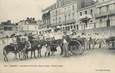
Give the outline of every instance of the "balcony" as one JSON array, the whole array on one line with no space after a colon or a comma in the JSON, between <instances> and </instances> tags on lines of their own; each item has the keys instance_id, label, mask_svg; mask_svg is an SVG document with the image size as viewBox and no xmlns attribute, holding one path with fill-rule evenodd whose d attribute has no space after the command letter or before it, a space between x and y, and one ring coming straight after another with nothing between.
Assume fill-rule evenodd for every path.
<instances>
[{"instance_id":1,"label":"balcony","mask_svg":"<svg viewBox=\"0 0 115 73\"><path fill-rule=\"evenodd\" d=\"M107 12L104 12L100 13L96 13L95 16L97 18L99 18L107 16L109 14Z\"/></svg>"},{"instance_id":2,"label":"balcony","mask_svg":"<svg viewBox=\"0 0 115 73\"><path fill-rule=\"evenodd\" d=\"M110 16L115 15L115 10L110 10L112 11L106 12L96 13L95 16L97 18L105 17L109 15Z\"/></svg>"},{"instance_id":3,"label":"balcony","mask_svg":"<svg viewBox=\"0 0 115 73\"><path fill-rule=\"evenodd\" d=\"M68 20L64 23L68 24L75 23L77 21L74 19L70 19L72 20Z\"/></svg>"},{"instance_id":4,"label":"balcony","mask_svg":"<svg viewBox=\"0 0 115 73\"><path fill-rule=\"evenodd\" d=\"M115 15L115 10L111 10L113 11L110 11L110 15Z\"/></svg>"},{"instance_id":5,"label":"balcony","mask_svg":"<svg viewBox=\"0 0 115 73\"><path fill-rule=\"evenodd\" d=\"M72 20L68 20L58 23L52 23L51 26L57 26L65 24L64 25L75 23L76 23L76 20L74 19L70 19Z\"/></svg>"}]
</instances>

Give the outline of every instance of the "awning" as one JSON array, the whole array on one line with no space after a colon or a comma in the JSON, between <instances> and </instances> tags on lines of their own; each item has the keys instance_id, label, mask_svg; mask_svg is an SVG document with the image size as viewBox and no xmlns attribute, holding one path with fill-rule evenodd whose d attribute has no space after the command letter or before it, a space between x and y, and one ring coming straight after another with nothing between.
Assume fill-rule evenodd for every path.
<instances>
[{"instance_id":1,"label":"awning","mask_svg":"<svg viewBox=\"0 0 115 73\"><path fill-rule=\"evenodd\" d=\"M81 16L77 19L81 21L83 20L87 20L92 18L92 16L90 15L85 15Z\"/></svg>"}]
</instances>

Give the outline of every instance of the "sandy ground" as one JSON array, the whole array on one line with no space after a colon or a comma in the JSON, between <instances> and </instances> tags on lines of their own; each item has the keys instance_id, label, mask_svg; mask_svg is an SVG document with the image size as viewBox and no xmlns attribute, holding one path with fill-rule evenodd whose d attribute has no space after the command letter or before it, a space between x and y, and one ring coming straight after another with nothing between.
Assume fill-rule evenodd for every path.
<instances>
[{"instance_id":1,"label":"sandy ground","mask_svg":"<svg viewBox=\"0 0 115 73\"><path fill-rule=\"evenodd\" d=\"M60 51L59 49L56 56L48 57L47 58L45 57L40 58L36 59L31 59L24 61L14 61L12 60L14 56L13 54L9 54L9 56L10 62L5 63L3 60L2 52L2 48L3 46L2 44L0 51L0 73L115 73L115 50L101 49L97 49L89 51L87 54L80 56L73 56L66 58L63 57L58 55ZM44 55L44 52L42 52L42 55ZM43 51L46 49L42 50Z\"/></svg>"}]
</instances>

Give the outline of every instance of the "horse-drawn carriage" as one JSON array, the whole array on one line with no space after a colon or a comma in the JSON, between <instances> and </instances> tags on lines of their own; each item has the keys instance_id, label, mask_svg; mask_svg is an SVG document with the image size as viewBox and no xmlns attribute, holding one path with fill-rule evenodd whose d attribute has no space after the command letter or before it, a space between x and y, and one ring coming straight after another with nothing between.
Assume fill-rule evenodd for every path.
<instances>
[{"instance_id":1,"label":"horse-drawn carriage","mask_svg":"<svg viewBox=\"0 0 115 73\"><path fill-rule=\"evenodd\" d=\"M68 47L68 52L69 50L72 54L76 55L80 55L84 53L86 49L86 41L87 43L86 38L82 38L78 37L74 38L76 37L72 38L71 36L69 36ZM61 49L61 53L59 54L63 54L63 34L62 36L54 35L56 36L52 37L52 41L50 37L50 42L49 40L50 43L50 47L51 45L52 49L54 49L55 52L57 50L55 50L59 45ZM58 36L58 38L56 37Z\"/></svg>"}]
</instances>

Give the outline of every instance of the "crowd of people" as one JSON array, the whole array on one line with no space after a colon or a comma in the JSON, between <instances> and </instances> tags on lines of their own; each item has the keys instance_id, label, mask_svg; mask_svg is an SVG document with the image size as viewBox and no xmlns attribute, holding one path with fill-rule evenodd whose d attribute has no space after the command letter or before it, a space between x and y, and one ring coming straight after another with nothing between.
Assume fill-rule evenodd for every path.
<instances>
[{"instance_id":1,"label":"crowd of people","mask_svg":"<svg viewBox=\"0 0 115 73\"><path fill-rule=\"evenodd\" d=\"M8 56L6 56L10 51L12 52L17 51L14 53L19 53L20 51L24 53L24 58L28 58L28 51L31 51L31 58L34 52L34 57L36 57L35 54L35 50L39 51L38 52L39 57L41 57L41 50L43 46L45 46L47 50L46 51L45 56L50 56L54 54L57 50L57 47L60 46L61 51L60 55L64 56L62 57L67 57L71 55L72 53L70 50L70 44L69 46L71 39L70 35L67 34L67 32L64 32L61 40L59 41L55 40L55 37L50 38L48 39L47 37L47 39L43 36L42 35L42 40L39 36L35 37L33 37L35 36L31 34L27 35L22 35L24 36L20 35L12 37L12 42L9 44L8 45L12 46L12 44L16 44L18 48L16 50L15 48L12 50L7 50L8 48L3 51L8 51L6 52L8 53L4 52L5 56L5 58ZM93 49L94 47L97 43L95 39L93 39L90 37L88 41L87 39L87 43L86 41L82 41L86 43L85 44L81 46L83 46L86 45L89 50ZM99 42L99 48L101 48L102 44L102 42ZM2 39L2 43L5 43L4 39L3 41Z\"/></svg>"}]
</instances>

